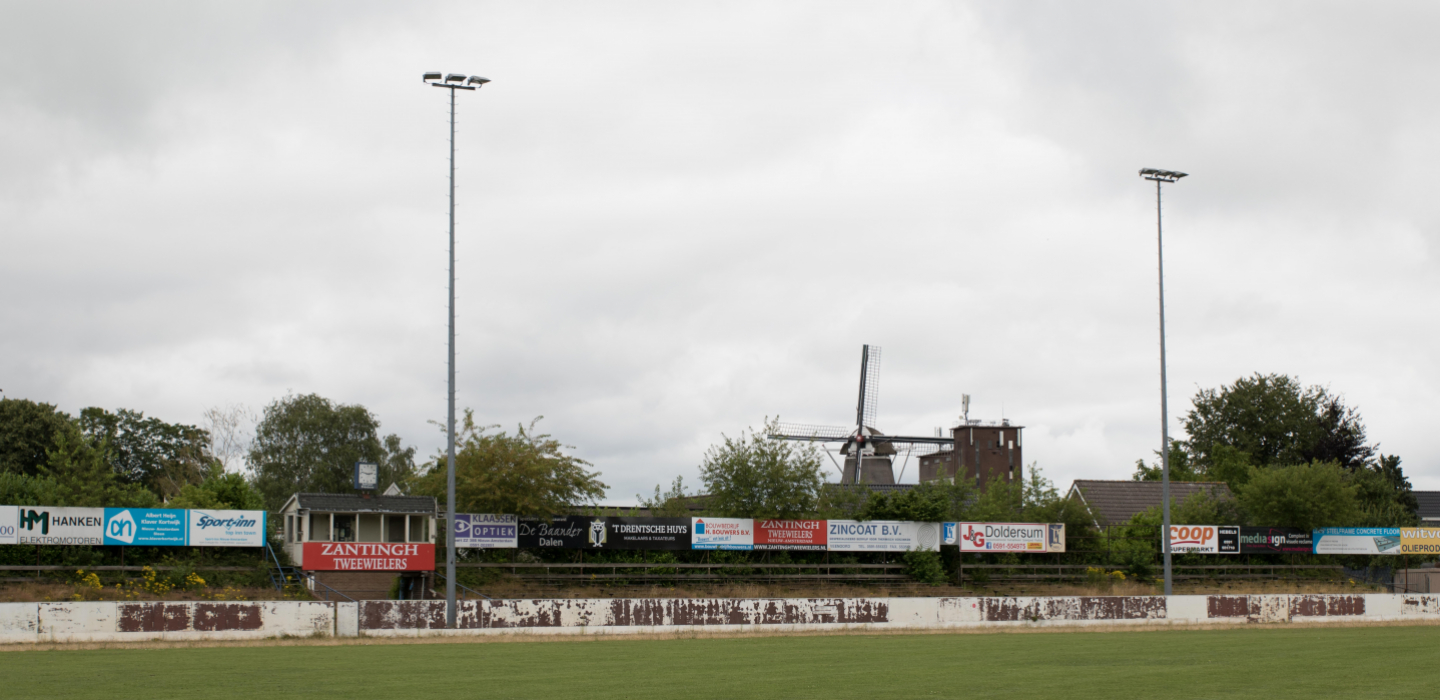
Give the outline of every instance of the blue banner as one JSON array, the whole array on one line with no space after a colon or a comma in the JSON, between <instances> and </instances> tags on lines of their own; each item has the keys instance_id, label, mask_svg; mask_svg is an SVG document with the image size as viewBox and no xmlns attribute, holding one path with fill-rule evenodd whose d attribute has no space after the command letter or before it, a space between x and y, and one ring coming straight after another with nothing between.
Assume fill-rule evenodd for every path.
<instances>
[{"instance_id":1,"label":"blue banner","mask_svg":"<svg viewBox=\"0 0 1440 700\"><path fill-rule=\"evenodd\" d=\"M103 539L105 545L166 546L186 546L188 542L188 511L181 509L104 508L105 518Z\"/></svg>"}]
</instances>

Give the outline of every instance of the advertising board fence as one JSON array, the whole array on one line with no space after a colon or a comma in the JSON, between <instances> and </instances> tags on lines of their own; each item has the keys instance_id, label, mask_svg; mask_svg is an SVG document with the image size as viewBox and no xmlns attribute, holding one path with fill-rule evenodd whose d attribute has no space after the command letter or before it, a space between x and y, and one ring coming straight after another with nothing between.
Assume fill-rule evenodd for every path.
<instances>
[{"instance_id":1,"label":"advertising board fence","mask_svg":"<svg viewBox=\"0 0 1440 700\"><path fill-rule=\"evenodd\" d=\"M265 511L197 510L154 508L80 508L37 506L0 506L0 544L67 545L262 547L265 541Z\"/></svg>"},{"instance_id":2,"label":"advertising board fence","mask_svg":"<svg viewBox=\"0 0 1440 700\"><path fill-rule=\"evenodd\" d=\"M691 546L691 530L692 522L690 518L651 518L607 517L596 519L590 528L595 529L595 523L604 523L605 539L603 546L612 549L639 550L689 550Z\"/></svg>"},{"instance_id":3,"label":"advertising board fence","mask_svg":"<svg viewBox=\"0 0 1440 700\"><path fill-rule=\"evenodd\" d=\"M1400 528L1400 554L1440 554L1440 528Z\"/></svg>"},{"instance_id":4,"label":"advertising board fence","mask_svg":"<svg viewBox=\"0 0 1440 700\"><path fill-rule=\"evenodd\" d=\"M901 521L873 521L827 520L827 550L832 551L939 551L941 523L924 523Z\"/></svg>"},{"instance_id":5,"label":"advertising board fence","mask_svg":"<svg viewBox=\"0 0 1440 700\"><path fill-rule=\"evenodd\" d=\"M302 555L305 569L325 571L435 571L435 552L433 543L360 543L304 542Z\"/></svg>"},{"instance_id":6,"label":"advertising board fence","mask_svg":"<svg viewBox=\"0 0 1440 700\"><path fill-rule=\"evenodd\" d=\"M754 534L754 550L826 551L828 543L826 521L822 520L758 520L756 524Z\"/></svg>"},{"instance_id":7,"label":"advertising board fence","mask_svg":"<svg viewBox=\"0 0 1440 700\"><path fill-rule=\"evenodd\" d=\"M1400 553L1401 535L1399 528L1321 528L1315 530L1313 536L1315 554L1348 554L1391 555Z\"/></svg>"},{"instance_id":8,"label":"advertising board fence","mask_svg":"<svg viewBox=\"0 0 1440 700\"><path fill-rule=\"evenodd\" d=\"M957 522L944 524L943 544L959 545L960 552L1065 553L1065 527L1063 523L1003 523Z\"/></svg>"},{"instance_id":9,"label":"advertising board fence","mask_svg":"<svg viewBox=\"0 0 1440 700\"><path fill-rule=\"evenodd\" d=\"M693 518L691 548L698 550L754 550L755 521L747 518Z\"/></svg>"}]
</instances>

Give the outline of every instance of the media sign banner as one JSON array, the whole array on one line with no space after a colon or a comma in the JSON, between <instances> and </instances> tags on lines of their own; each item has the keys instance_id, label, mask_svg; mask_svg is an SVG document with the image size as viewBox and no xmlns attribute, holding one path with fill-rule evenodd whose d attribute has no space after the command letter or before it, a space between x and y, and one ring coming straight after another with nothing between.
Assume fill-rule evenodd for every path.
<instances>
[{"instance_id":1,"label":"media sign banner","mask_svg":"<svg viewBox=\"0 0 1440 700\"><path fill-rule=\"evenodd\" d=\"M827 520L827 547L828 551L938 551L940 540L940 524L896 521L873 521Z\"/></svg>"},{"instance_id":2,"label":"media sign banner","mask_svg":"<svg viewBox=\"0 0 1440 700\"><path fill-rule=\"evenodd\" d=\"M517 544L517 519L516 515L494 514L455 514L455 544L457 548L515 548Z\"/></svg>"},{"instance_id":3,"label":"media sign banner","mask_svg":"<svg viewBox=\"0 0 1440 700\"><path fill-rule=\"evenodd\" d=\"M427 543L356 543L304 542L302 554L303 568L307 570L335 571L435 571L435 558L434 545Z\"/></svg>"},{"instance_id":4,"label":"media sign banner","mask_svg":"<svg viewBox=\"0 0 1440 700\"><path fill-rule=\"evenodd\" d=\"M1401 554L1440 554L1440 529L1434 528L1400 528Z\"/></svg>"},{"instance_id":5,"label":"media sign banner","mask_svg":"<svg viewBox=\"0 0 1440 700\"><path fill-rule=\"evenodd\" d=\"M7 544L19 544L19 508L15 506L0 506L0 545Z\"/></svg>"},{"instance_id":6,"label":"media sign banner","mask_svg":"<svg viewBox=\"0 0 1440 700\"><path fill-rule=\"evenodd\" d=\"M242 547L263 547L265 543L266 529L266 511L219 510L188 510L188 542L190 546Z\"/></svg>"},{"instance_id":7,"label":"media sign banner","mask_svg":"<svg viewBox=\"0 0 1440 700\"><path fill-rule=\"evenodd\" d=\"M1220 548L1217 525L1171 525L1170 530L1170 545L1172 553L1218 553Z\"/></svg>"},{"instance_id":8,"label":"media sign banner","mask_svg":"<svg viewBox=\"0 0 1440 700\"><path fill-rule=\"evenodd\" d=\"M17 522L18 544L53 545L104 545L105 508L62 508L43 506L20 506L18 510Z\"/></svg>"},{"instance_id":9,"label":"media sign banner","mask_svg":"<svg viewBox=\"0 0 1440 700\"><path fill-rule=\"evenodd\" d=\"M778 550L823 551L827 549L827 533L826 520L756 520L755 524L754 539L754 550Z\"/></svg>"},{"instance_id":10,"label":"media sign banner","mask_svg":"<svg viewBox=\"0 0 1440 700\"><path fill-rule=\"evenodd\" d=\"M604 522L606 531L604 546L613 549L640 550L688 550L692 547L690 518L655 518L607 517L597 518L594 522Z\"/></svg>"},{"instance_id":11,"label":"media sign banner","mask_svg":"<svg viewBox=\"0 0 1440 700\"><path fill-rule=\"evenodd\" d=\"M961 552L1017 552L1044 553L1052 551L1064 552L1064 524L1026 523L994 523L960 522L956 523L945 523L945 544L958 544Z\"/></svg>"},{"instance_id":12,"label":"media sign banner","mask_svg":"<svg viewBox=\"0 0 1440 700\"><path fill-rule=\"evenodd\" d=\"M754 550L754 539L755 521L747 518L693 518L691 546L697 550Z\"/></svg>"},{"instance_id":13,"label":"media sign banner","mask_svg":"<svg viewBox=\"0 0 1440 700\"><path fill-rule=\"evenodd\" d=\"M185 546L187 542L187 511L180 509L105 508L104 545L155 546Z\"/></svg>"},{"instance_id":14,"label":"media sign banner","mask_svg":"<svg viewBox=\"0 0 1440 700\"><path fill-rule=\"evenodd\" d=\"M584 516L557 516L547 520L538 518L526 517L517 519L517 546L523 548L568 548L573 549L603 547L607 536L603 523L598 531L591 530L595 518ZM598 535L599 544L594 543Z\"/></svg>"},{"instance_id":15,"label":"media sign banner","mask_svg":"<svg viewBox=\"0 0 1440 700\"><path fill-rule=\"evenodd\" d=\"M1312 531L1288 527L1258 527L1245 526L1231 529L1238 529L1238 554L1294 554L1301 553L1308 554L1313 552L1313 538ZM1222 545L1222 553L1229 553ZM1222 526L1221 531L1228 529Z\"/></svg>"},{"instance_id":16,"label":"media sign banner","mask_svg":"<svg viewBox=\"0 0 1440 700\"><path fill-rule=\"evenodd\" d=\"M1400 528L1320 528L1313 531L1314 554L1368 554L1393 555L1400 554L1401 542Z\"/></svg>"}]
</instances>

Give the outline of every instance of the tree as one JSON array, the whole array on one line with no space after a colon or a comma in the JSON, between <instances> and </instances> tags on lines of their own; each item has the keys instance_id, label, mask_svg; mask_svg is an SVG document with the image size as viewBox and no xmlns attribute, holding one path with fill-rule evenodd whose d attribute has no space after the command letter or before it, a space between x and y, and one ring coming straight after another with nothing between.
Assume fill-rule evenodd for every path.
<instances>
[{"instance_id":1,"label":"tree","mask_svg":"<svg viewBox=\"0 0 1440 700\"><path fill-rule=\"evenodd\" d=\"M205 430L189 425L168 423L152 417L147 419L142 412L123 408L113 412L97 407L83 408L76 423L91 442L108 444L110 465L120 483L142 485L163 498L177 494L187 484L199 483L204 479L214 459L209 452L210 437Z\"/></svg>"},{"instance_id":2,"label":"tree","mask_svg":"<svg viewBox=\"0 0 1440 700\"><path fill-rule=\"evenodd\" d=\"M50 404L40 403L24 399L5 399L0 399L0 473L36 475L47 462L47 451L54 447L56 434L71 422L70 416Z\"/></svg>"},{"instance_id":3,"label":"tree","mask_svg":"<svg viewBox=\"0 0 1440 700\"><path fill-rule=\"evenodd\" d=\"M28 506L38 506L55 505L59 503L58 484L53 478L13 473L0 472L0 503L11 505Z\"/></svg>"},{"instance_id":4,"label":"tree","mask_svg":"<svg viewBox=\"0 0 1440 700\"><path fill-rule=\"evenodd\" d=\"M53 493L57 501L52 505L79 507L153 507L159 505L159 498L139 484L128 484L121 481L111 466L112 456L109 444L102 438L98 442L87 438L75 424L68 424L55 435L55 446L47 452L47 462L41 469L41 476L54 480L55 486Z\"/></svg>"},{"instance_id":5,"label":"tree","mask_svg":"<svg viewBox=\"0 0 1440 700\"><path fill-rule=\"evenodd\" d=\"M209 510L261 510L265 508L264 499L240 473L221 471L199 484L188 484L183 487L179 494L167 502L166 507Z\"/></svg>"},{"instance_id":6,"label":"tree","mask_svg":"<svg viewBox=\"0 0 1440 700\"><path fill-rule=\"evenodd\" d=\"M338 404L315 394L285 396L266 406L250 447L248 458L253 474L253 483L270 509L277 510L293 494L299 492L345 493L353 490L354 463L361 461L378 463L381 484L392 481L394 465L403 462L387 451L387 443L403 451L398 438L382 442L378 436L379 420L363 406Z\"/></svg>"},{"instance_id":7,"label":"tree","mask_svg":"<svg viewBox=\"0 0 1440 700\"><path fill-rule=\"evenodd\" d=\"M702 482L709 497L708 507L721 516L759 518L797 518L814 513L817 507L824 465L817 449L812 445L769 439L767 435L779 431L776 422L767 421L765 432L743 431L737 439L722 435L722 441L706 450L700 469Z\"/></svg>"},{"instance_id":8,"label":"tree","mask_svg":"<svg viewBox=\"0 0 1440 700\"><path fill-rule=\"evenodd\" d=\"M1251 464L1261 467L1307 463L1313 461L1333 461L1349 471L1369 463L1376 449L1366 444L1366 432L1357 410L1344 405L1342 399L1320 386L1303 387L1299 381L1286 375L1256 374L1219 389L1201 389L1192 400L1192 407L1183 423L1190 438L1183 445L1202 474L1214 466L1224 446L1243 453Z\"/></svg>"},{"instance_id":9,"label":"tree","mask_svg":"<svg viewBox=\"0 0 1440 700\"><path fill-rule=\"evenodd\" d=\"M609 487L598 480L598 473L587 471L589 463L565 453L570 447L535 429L539 416L528 427L518 426L515 435L494 431L498 426L476 427L472 411L467 409L456 436L455 493L457 512L510 514L544 517L569 512L580 506L596 504ZM446 455L438 454L426 473L417 480L417 491L444 499L447 489Z\"/></svg>"},{"instance_id":10,"label":"tree","mask_svg":"<svg viewBox=\"0 0 1440 700\"><path fill-rule=\"evenodd\" d=\"M688 505L697 498L697 494L689 493L684 485L683 476L677 476L668 491L663 491L661 486L657 485L651 498L637 493L637 500L642 508L647 509L653 517L685 517L693 514Z\"/></svg>"},{"instance_id":11,"label":"tree","mask_svg":"<svg viewBox=\"0 0 1440 700\"><path fill-rule=\"evenodd\" d=\"M1255 468L1248 483L1239 494L1240 503L1253 524L1305 528L1353 526L1363 516L1355 487L1347 482L1347 474L1337 462L1316 462L1264 469Z\"/></svg>"}]
</instances>

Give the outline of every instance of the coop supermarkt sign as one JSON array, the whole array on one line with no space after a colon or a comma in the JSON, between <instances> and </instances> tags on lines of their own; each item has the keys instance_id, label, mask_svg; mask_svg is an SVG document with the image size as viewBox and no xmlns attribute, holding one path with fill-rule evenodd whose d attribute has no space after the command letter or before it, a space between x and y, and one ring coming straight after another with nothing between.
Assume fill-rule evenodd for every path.
<instances>
[{"instance_id":1,"label":"coop supermarkt sign","mask_svg":"<svg viewBox=\"0 0 1440 700\"><path fill-rule=\"evenodd\" d=\"M1171 525L1170 530L1170 544L1172 553L1220 553L1220 548L1219 530L1217 526L1209 525Z\"/></svg>"},{"instance_id":2,"label":"coop supermarkt sign","mask_svg":"<svg viewBox=\"0 0 1440 700\"><path fill-rule=\"evenodd\" d=\"M962 552L1025 552L1032 553L1065 552L1064 524L1032 523L995 523L959 522L945 523L944 544L957 544Z\"/></svg>"},{"instance_id":3,"label":"coop supermarkt sign","mask_svg":"<svg viewBox=\"0 0 1440 700\"><path fill-rule=\"evenodd\" d=\"M938 551L940 537L940 523L926 523L899 521L873 521L827 520L827 548L831 551Z\"/></svg>"}]
</instances>

